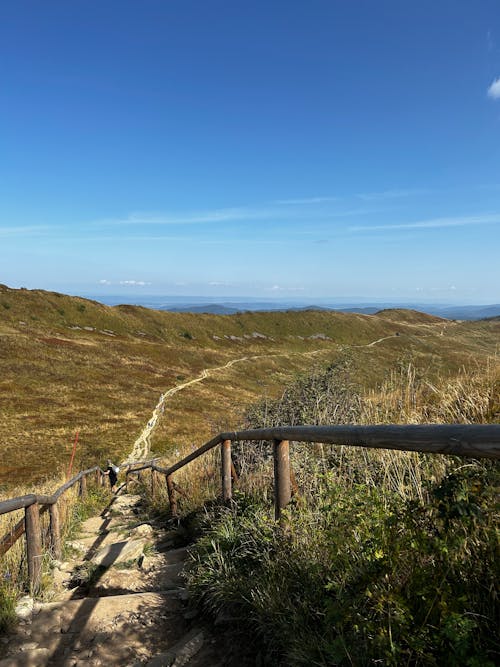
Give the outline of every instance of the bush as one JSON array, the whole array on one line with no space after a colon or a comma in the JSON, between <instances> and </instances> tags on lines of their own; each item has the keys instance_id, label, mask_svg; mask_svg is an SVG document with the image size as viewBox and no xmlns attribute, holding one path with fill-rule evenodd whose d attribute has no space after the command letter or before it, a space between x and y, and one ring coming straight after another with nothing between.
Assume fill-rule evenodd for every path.
<instances>
[{"instance_id":1,"label":"bush","mask_svg":"<svg viewBox=\"0 0 500 667\"><path fill-rule=\"evenodd\" d=\"M195 598L213 615L229 616L247 637L249 623L263 645L270 663L287 665L402 664L493 666L499 647L494 635L499 612L494 588L498 573L494 554L498 547L495 529L494 498L498 474L492 466L464 466L428 488L430 502L409 500L403 503L398 495L360 484L345 489L327 474L317 483L316 502L301 503L300 513L292 507L287 530L277 527L264 504L248 500L220 516L206 515L205 534L191 551L192 563L188 581Z\"/></svg>"}]
</instances>

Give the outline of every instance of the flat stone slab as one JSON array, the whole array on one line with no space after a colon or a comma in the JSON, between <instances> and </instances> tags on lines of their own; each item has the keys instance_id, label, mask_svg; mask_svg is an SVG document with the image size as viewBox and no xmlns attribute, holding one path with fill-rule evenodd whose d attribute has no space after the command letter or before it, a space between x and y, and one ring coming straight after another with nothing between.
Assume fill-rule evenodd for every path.
<instances>
[{"instance_id":1,"label":"flat stone slab","mask_svg":"<svg viewBox=\"0 0 500 667\"><path fill-rule=\"evenodd\" d=\"M146 544L146 539L136 540L131 539L113 543L102 547L96 553L91 559L94 564L109 567L115 564L136 560L143 554L144 547Z\"/></svg>"},{"instance_id":2,"label":"flat stone slab","mask_svg":"<svg viewBox=\"0 0 500 667\"><path fill-rule=\"evenodd\" d=\"M152 538L155 533L154 529L151 525L147 523L143 523L131 529L130 534L133 538L142 538L140 537L148 538Z\"/></svg>"},{"instance_id":3,"label":"flat stone slab","mask_svg":"<svg viewBox=\"0 0 500 667\"><path fill-rule=\"evenodd\" d=\"M147 663L146 667L171 667L173 664L176 667L182 667L188 664L191 660L202 648L204 641L204 633L198 630L193 630L166 652L158 655Z\"/></svg>"},{"instance_id":4,"label":"flat stone slab","mask_svg":"<svg viewBox=\"0 0 500 667\"><path fill-rule=\"evenodd\" d=\"M105 518L101 517L92 517L82 522L80 529L82 533L86 533L93 534L101 532L102 530L106 530L108 522Z\"/></svg>"},{"instance_id":5,"label":"flat stone slab","mask_svg":"<svg viewBox=\"0 0 500 667\"><path fill-rule=\"evenodd\" d=\"M134 508L141 504L142 498L138 495L130 495L126 494L128 495L117 496L111 505L110 510L114 512L125 512Z\"/></svg>"},{"instance_id":6,"label":"flat stone slab","mask_svg":"<svg viewBox=\"0 0 500 667\"><path fill-rule=\"evenodd\" d=\"M19 599L16 605L15 610L15 614L19 619L24 620L30 618L33 612L34 604L34 599L29 596L24 596Z\"/></svg>"}]
</instances>

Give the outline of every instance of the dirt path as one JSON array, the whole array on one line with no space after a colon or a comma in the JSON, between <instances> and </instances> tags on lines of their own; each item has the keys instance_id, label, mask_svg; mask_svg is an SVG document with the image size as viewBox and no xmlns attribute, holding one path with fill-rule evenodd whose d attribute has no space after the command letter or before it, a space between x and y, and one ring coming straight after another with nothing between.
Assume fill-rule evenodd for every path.
<instances>
[{"instance_id":1,"label":"dirt path","mask_svg":"<svg viewBox=\"0 0 500 667\"><path fill-rule=\"evenodd\" d=\"M260 357L243 357L232 360L221 366L208 369L203 369L201 373L198 377L191 380L175 386L161 395L150 419L137 439L134 443L132 450L124 463L128 463L136 461L144 460L148 457L150 450L150 437L157 424L159 417L163 413L165 401L180 391L194 384L201 382L214 372L229 368L237 363ZM273 355L260 355L263 356L275 356Z\"/></svg>"},{"instance_id":2,"label":"dirt path","mask_svg":"<svg viewBox=\"0 0 500 667\"><path fill-rule=\"evenodd\" d=\"M42 603L27 598L24 618L6 644L0 644L0 667L129 667L171 665L197 667L222 665L222 660L210 635L200 624L196 612L188 610L182 572L187 555L182 536L177 527L153 525L141 513L141 497L132 495L116 496L103 513L84 522L78 538L71 543L74 555L66 562L56 562L54 573L54 601Z\"/></svg>"},{"instance_id":3,"label":"dirt path","mask_svg":"<svg viewBox=\"0 0 500 667\"><path fill-rule=\"evenodd\" d=\"M150 438L160 418L164 411L164 405L166 400L181 391L208 378L213 373L227 369L236 364L261 359L267 359L279 357L302 356L312 356L320 353L325 352L325 348L318 349L306 352L299 352L277 353L239 357L228 362L221 366L203 369L199 376L191 380L177 385L160 395L160 399L154 409L151 417L134 443L131 451L127 458L123 461L122 465L136 461L146 460L150 454ZM396 334L380 338L364 345L337 346L341 350L353 348L365 348L372 347L386 340L395 338Z\"/></svg>"}]
</instances>

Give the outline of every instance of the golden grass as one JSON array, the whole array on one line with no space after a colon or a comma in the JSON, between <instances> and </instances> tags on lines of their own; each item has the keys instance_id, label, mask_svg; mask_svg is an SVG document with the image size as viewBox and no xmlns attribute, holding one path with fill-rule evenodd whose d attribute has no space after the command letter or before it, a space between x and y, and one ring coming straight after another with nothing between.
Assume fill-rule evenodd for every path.
<instances>
[{"instance_id":1,"label":"golden grass","mask_svg":"<svg viewBox=\"0 0 500 667\"><path fill-rule=\"evenodd\" d=\"M231 316L200 315L160 312L132 306L108 307L91 301L43 291L13 290L0 285L0 437L2 460L0 468L0 499L17 495L16 485L25 484L32 491L44 480L62 474L67 467L76 430L80 432L75 469L103 462L108 458L124 459L147 422L160 394L183 382L197 377L204 369L216 369L230 361L242 359L229 368L213 371L206 379L172 396L165 404L165 410L150 441L155 452L166 455L199 445L221 430L239 428L246 406L262 396L277 397L291 377L332 361L349 350L357 380L367 389L381 383L396 363L409 360L431 385L437 377L454 377L461 367L482 369L498 347L500 326L496 321L458 324L403 311L371 316L314 311L274 313L247 313ZM414 419L410 413L389 418L392 408L378 418ZM375 393L367 398L369 404L376 402ZM320 333L328 337L325 341L314 337ZM367 348L378 339L385 340Z\"/></svg>"}]
</instances>

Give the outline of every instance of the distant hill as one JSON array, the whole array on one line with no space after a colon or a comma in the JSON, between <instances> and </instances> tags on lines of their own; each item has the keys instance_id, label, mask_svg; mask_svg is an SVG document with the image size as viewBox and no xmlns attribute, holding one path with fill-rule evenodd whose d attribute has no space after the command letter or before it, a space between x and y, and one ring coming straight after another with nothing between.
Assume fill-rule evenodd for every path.
<instances>
[{"instance_id":1,"label":"distant hill","mask_svg":"<svg viewBox=\"0 0 500 667\"><path fill-rule=\"evenodd\" d=\"M436 316L410 309L383 309L375 313L377 316L396 321L414 323L441 323L446 321L445 318L438 317Z\"/></svg>"},{"instance_id":2,"label":"distant hill","mask_svg":"<svg viewBox=\"0 0 500 667\"><path fill-rule=\"evenodd\" d=\"M198 305L179 307L172 307L168 309L169 312L190 313L212 314L227 315L231 315L242 312L240 309L219 304L208 304L206 305Z\"/></svg>"},{"instance_id":3,"label":"distant hill","mask_svg":"<svg viewBox=\"0 0 500 667\"><path fill-rule=\"evenodd\" d=\"M500 316L500 304L493 304L491 305L487 305L453 306L448 306L438 307L430 306L426 308L426 312L450 319L463 320L477 320Z\"/></svg>"},{"instance_id":4,"label":"distant hill","mask_svg":"<svg viewBox=\"0 0 500 667\"><path fill-rule=\"evenodd\" d=\"M374 314L383 310L414 310L453 320L474 320L500 316L500 304L482 305L461 305L403 302L384 302L370 303L363 301L347 303L346 301L324 300L309 303L272 300L247 299L243 297L227 297L219 302L210 301L205 297L182 297L124 295L92 297L108 305L115 305L127 303L143 306L151 309L171 312L217 314L228 315L250 311L269 312L298 311L309 310L342 312L347 313Z\"/></svg>"}]
</instances>

